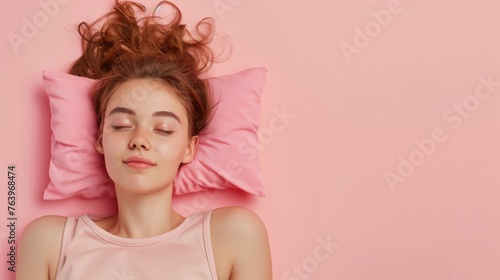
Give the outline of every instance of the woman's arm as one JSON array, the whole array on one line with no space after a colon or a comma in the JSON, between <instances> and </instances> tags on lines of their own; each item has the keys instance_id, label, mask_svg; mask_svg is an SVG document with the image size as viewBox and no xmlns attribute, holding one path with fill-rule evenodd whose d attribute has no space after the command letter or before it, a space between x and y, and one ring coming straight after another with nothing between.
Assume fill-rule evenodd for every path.
<instances>
[{"instance_id":1,"label":"woman's arm","mask_svg":"<svg viewBox=\"0 0 500 280\"><path fill-rule=\"evenodd\" d=\"M221 280L267 280L272 279L272 269L270 251L267 233L265 226L259 217L254 213L247 209L239 207L227 207L214 210L211 223L212 241L218 275Z\"/></svg>"},{"instance_id":2,"label":"woman's arm","mask_svg":"<svg viewBox=\"0 0 500 280\"><path fill-rule=\"evenodd\" d=\"M63 232L66 218L57 216L45 216L32 221L24 230L21 236L18 251L18 261L16 271L16 280L54 280L59 257Z\"/></svg>"}]
</instances>

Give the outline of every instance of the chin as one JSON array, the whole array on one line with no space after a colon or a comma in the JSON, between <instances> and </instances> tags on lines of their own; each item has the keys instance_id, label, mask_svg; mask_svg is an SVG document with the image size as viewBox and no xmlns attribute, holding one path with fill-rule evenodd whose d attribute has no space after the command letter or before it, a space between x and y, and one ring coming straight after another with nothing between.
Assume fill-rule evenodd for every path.
<instances>
[{"instance_id":1,"label":"chin","mask_svg":"<svg viewBox=\"0 0 500 280\"><path fill-rule=\"evenodd\" d=\"M173 184L173 179L164 178L161 180L157 179L153 181L150 177L140 176L123 176L117 180L113 180L115 183L115 188L117 191L119 190L132 193L143 194L154 193L168 190Z\"/></svg>"}]
</instances>

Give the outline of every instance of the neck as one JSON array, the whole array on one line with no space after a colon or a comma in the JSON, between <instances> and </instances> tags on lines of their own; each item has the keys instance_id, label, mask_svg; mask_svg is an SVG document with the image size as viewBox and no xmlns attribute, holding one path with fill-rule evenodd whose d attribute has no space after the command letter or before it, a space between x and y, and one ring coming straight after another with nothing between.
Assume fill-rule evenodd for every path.
<instances>
[{"instance_id":1,"label":"neck","mask_svg":"<svg viewBox=\"0 0 500 280\"><path fill-rule=\"evenodd\" d=\"M109 224L109 231L116 235L129 238L144 238L158 235L170 231L179 225L185 219L172 209L172 184L170 186L157 192L145 194L132 193L120 191L120 188L116 188L117 192L118 213Z\"/></svg>"}]
</instances>

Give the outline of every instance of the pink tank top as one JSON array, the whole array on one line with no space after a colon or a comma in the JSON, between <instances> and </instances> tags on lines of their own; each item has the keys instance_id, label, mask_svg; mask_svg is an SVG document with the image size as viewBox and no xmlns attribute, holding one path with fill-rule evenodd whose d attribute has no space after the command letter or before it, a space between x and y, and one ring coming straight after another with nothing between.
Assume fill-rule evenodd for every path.
<instances>
[{"instance_id":1,"label":"pink tank top","mask_svg":"<svg viewBox=\"0 0 500 280\"><path fill-rule=\"evenodd\" d=\"M210 229L210 219L212 211L192 213L177 227L170 231L157 236L139 239L132 239L120 237L112 234L97 226L89 215L68 218L65 227L62 242L61 253L55 279L68 280L90 279L95 280L126 280L187 279L191 280L204 279L218 280L211 244Z\"/></svg>"}]
</instances>

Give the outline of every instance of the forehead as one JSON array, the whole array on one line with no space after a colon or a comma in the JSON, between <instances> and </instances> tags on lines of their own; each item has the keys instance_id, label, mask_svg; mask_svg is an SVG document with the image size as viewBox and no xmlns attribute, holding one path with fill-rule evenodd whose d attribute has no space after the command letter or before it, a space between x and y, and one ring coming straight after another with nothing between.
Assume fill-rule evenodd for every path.
<instances>
[{"instance_id":1,"label":"forehead","mask_svg":"<svg viewBox=\"0 0 500 280\"><path fill-rule=\"evenodd\" d=\"M116 88L111 96L106 109L106 116L115 107L125 107L130 109L139 114L164 110L168 110L187 118L185 109L174 90L160 81L149 79L135 79L124 82Z\"/></svg>"}]
</instances>

